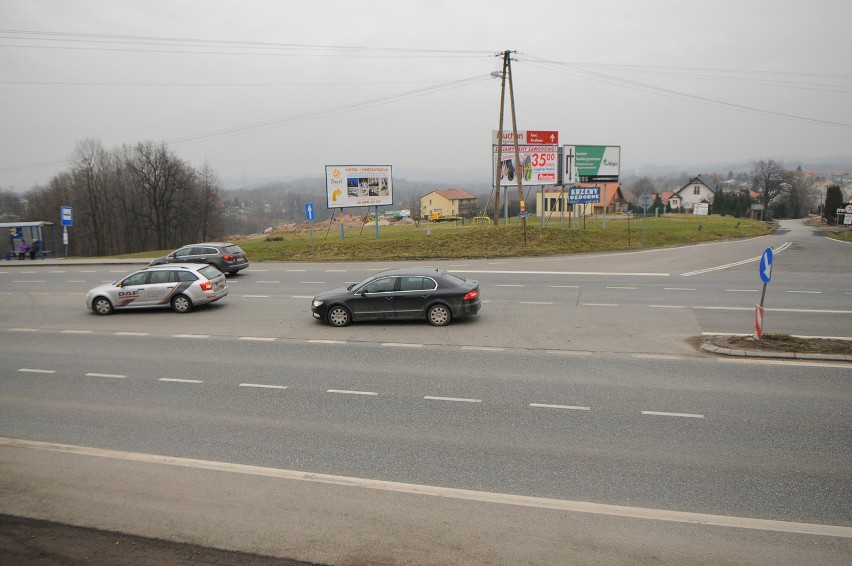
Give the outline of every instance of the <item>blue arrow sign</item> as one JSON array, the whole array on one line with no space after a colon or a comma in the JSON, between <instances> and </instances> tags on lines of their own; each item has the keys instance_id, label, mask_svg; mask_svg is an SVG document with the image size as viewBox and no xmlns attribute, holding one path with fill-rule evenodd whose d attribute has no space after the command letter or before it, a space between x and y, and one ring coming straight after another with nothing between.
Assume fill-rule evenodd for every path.
<instances>
[{"instance_id":1,"label":"blue arrow sign","mask_svg":"<svg viewBox=\"0 0 852 566\"><path fill-rule=\"evenodd\" d=\"M767 248L763 253L760 260L759 274L761 279L764 284L769 284L771 277L771 273L773 258L773 253L772 248Z\"/></svg>"},{"instance_id":2,"label":"blue arrow sign","mask_svg":"<svg viewBox=\"0 0 852 566\"><path fill-rule=\"evenodd\" d=\"M310 221L314 220L315 214L314 203L305 203L305 216L306 220Z\"/></svg>"}]
</instances>

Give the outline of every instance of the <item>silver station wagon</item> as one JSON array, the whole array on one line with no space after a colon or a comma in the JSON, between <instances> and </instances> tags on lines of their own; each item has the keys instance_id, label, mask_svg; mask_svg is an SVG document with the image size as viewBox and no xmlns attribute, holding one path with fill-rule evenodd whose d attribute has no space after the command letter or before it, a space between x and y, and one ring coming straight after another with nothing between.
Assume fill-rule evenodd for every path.
<instances>
[{"instance_id":1,"label":"silver station wagon","mask_svg":"<svg viewBox=\"0 0 852 566\"><path fill-rule=\"evenodd\" d=\"M170 307L174 312L183 313L191 311L194 307L218 301L228 294L228 290L225 275L215 267L204 264L172 264L144 268L129 275L118 281L93 288L86 295L86 307L101 315L111 314L114 310L127 308Z\"/></svg>"}]
</instances>

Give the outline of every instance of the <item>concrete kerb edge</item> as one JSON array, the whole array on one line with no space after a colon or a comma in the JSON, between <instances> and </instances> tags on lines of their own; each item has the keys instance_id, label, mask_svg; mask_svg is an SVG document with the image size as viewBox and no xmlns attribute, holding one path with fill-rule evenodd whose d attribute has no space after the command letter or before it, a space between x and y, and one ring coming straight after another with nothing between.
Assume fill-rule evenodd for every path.
<instances>
[{"instance_id":1,"label":"concrete kerb edge","mask_svg":"<svg viewBox=\"0 0 852 566\"><path fill-rule=\"evenodd\" d=\"M710 353L736 357L742 357L772 359L782 359L808 361L852 362L852 356L843 355L825 354L782 352L755 351L737 350L719 347L712 344L701 344L700 350Z\"/></svg>"}]
</instances>

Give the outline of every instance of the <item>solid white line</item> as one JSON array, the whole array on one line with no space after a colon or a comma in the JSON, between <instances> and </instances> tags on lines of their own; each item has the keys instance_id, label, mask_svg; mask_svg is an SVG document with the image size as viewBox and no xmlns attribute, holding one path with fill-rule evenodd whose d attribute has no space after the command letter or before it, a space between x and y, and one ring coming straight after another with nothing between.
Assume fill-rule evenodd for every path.
<instances>
[{"instance_id":1,"label":"solid white line","mask_svg":"<svg viewBox=\"0 0 852 566\"><path fill-rule=\"evenodd\" d=\"M201 339L207 338L211 337L209 335L193 334L174 334L176 335L172 335L176 338L180 338Z\"/></svg>"},{"instance_id":2,"label":"solid white line","mask_svg":"<svg viewBox=\"0 0 852 566\"><path fill-rule=\"evenodd\" d=\"M259 388L274 389L279 389L283 390L288 388L288 386L275 385L259 384L246 383L242 383L238 385L241 387Z\"/></svg>"},{"instance_id":3,"label":"solid white line","mask_svg":"<svg viewBox=\"0 0 852 566\"><path fill-rule=\"evenodd\" d=\"M686 277L699 274L731 268L760 260L762 256L755 257L740 261L695 271L691 272L683 273L680 275ZM779 253L787 249L793 242L786 242L774 250L775 253Z\"/></svg>"},{"instance_id":4,"label":"solid white line","mask_svg":"<svg viewBox=\"0 0 852 566\"><path fill-rule=\"evenodd\" d=\"M200 469L251 476L334 485L347 489L367 489L420 496L445 498L483 503L598 515L765 531L846 538L852 538L852 527L835 525L800 523L767 519L761 519L626 506L479 491L395 482L247 465L86 447L6 438L0 437L0 445L13 448L39 450L53 452L192 469Z\"/></svg>"},{"instance_id":5,"label":"solid white line","mask_svg":"<svg viewBox=\"0 0 852 566\"><path fill-rule=\"evenodd\" d=\"M128 377L125 375L116 374L94 373L87 373L86 376L91 377L98 377L115 378L122 379Z\"/></svg>"},{"instance_id":6,"label":"solid white line","mask_svg":"<svg viewBox=\"0 0 852 566\"><path fill-rule=\"evenodd\" d=\"M423 347L423 344L413 343L401 343L387 342L379 344L382 346L391 347L415 348L419 348Z\"/></svg>"},{"instance_id":7,"label":"solid white line","mask_svg":"<svg viewBox=\"0 0 852 566\"><path fill-rule=\"evenodd\" d=\"M591 351L576 351L554 350L544 350L548 354L556 355L577 356L589 356L593 355Z\"/></svg>"},{"instance_id":8,"label":"solid white line","mask_svg":"<svg viewBox=\"0 0 852 566\"><path fill-rule=\"evenodd\" d=\"M61 333L76 334L88 334L94 332L91 330L83 330L68 329L64 330L60 330Z\"/></svg>"},{"instance_id":9,"label":"solid white line","mask_svg":"<svg viewBox=\"0 0 852 566\"><path fill-rule=\"evenodd\" d=\"M578 406L557 405L553 404L548 404L530 403L529 405L530 407L543 408L559 409L570 410L575 410L590 411L590 407Z\"/></svg>"},{"instance_id":10,"label":"solid white line","mask_svg":"<svg viewBox=\"0 0 852 566\"><path fill-rule=\"evenodd\" d=\"M635 276L658 277L669 277L670 273L645 273L639 272L635 273L615 272L578 272L556 271L521 271L499 270L464 270L464 273L493 274L508 274L531 275L579 275L602 276Z\"/></svg>"},{"instance_id":11,"label":"solid white line","mask_svg":"<svg viewBox=\"0 0 852 566\"><path fill-rule=\"evenodd\" d=\"M122 336L146 336L150 334L146 332L133 332L121 331L119 332L115 332L115 335Z\"/></svg>"},{"instance_id":12,"label":"solid white line","mask_svg":"<svg viewBox=\"0 0 852 566\"><path fill-rule=\"evenodd\" d=\"M306 341L309 343L332 344L345 344L348 342L344 340L337 340L317 339L311 339Z\"/></svg>"},{"instance_id":13,"label":"solid white line","mask_svg":"<svg viewBox=\"0 0 852 566\"><path fill-rule=\"evenodd\" d=\"M29 368L21 368L17 371L22 372L33 373L37 373L52 374L57 372L54 370L37 369Z\"/></svg>"},{"instance_id":14,"label":"solid white line","mask_svg":"<svg viewBox=\"0 0 852 566\"><path fill-rule=\"evenodd\" d=\"M379 394L374 392L347 390L328 389L327 393L334 393L355 395L376 396Z\"/></svg>"},{"instance_id":15,"label":"solid white line","mask_svg":"<svg viewBox=\"0 0 852 566\"><path fill-rule=\"evenodd\" d=\"M174 378L160 378L159 381L166 382L188 383L197 384L203 383L203 380L186 379Z\"/></svg>"},{"instance_id":16,"label":"solid white line","mask_svg":"<svg viewBox=\"0 0 852 566\"><path fill-rule=\"evenodd\" d=\"M669 412L647 411L641 411L641 415L662 416L680 417L689 418L694 418L703 419L706 417L701 414L695 414L679 413Z\"/></svg>"},{"instance_id":17,"label":"solid white line","mask_svg":"<svg viewBox=\"0 0 852 566\"><path fill-rule=\"evenodd\" d=\"M240 337L239 340L248 341L274 341L277 339L273 337L261 337L247 336L243 336L245 337Z\"/></svg>"},{"instance_id":18,"label":"solid white line","mask_svg":"<svg viewBox=\"0 0 852 566\"><path fill-rule=\"evenodd\" d=\"M445 397L431 396L424 396L424 400L434 400L456 402L477 403L481 403L482 401L478 399L458 398Z\"/></svg>"},{"instance_id":19,"label":"solid white line","mask_svg":"<svg viewBox=\"0 0 852 566\"><path fill-rule=\"evenodd\" d=\"M486 347L468 346L464 346L460 349L464 350L481 351L496 352L500 352L505 351L505 348L499 347Z\"/></svg>"}]
</instances>

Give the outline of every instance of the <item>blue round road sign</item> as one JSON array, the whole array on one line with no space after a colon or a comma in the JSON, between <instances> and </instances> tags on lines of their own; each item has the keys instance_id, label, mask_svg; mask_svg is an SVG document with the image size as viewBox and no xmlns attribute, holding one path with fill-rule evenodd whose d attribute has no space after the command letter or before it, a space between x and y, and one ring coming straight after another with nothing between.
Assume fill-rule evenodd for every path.
<instances>
[{"instance_id":1,"label":"blue round road sign","mask_svg":"<svg viewBox=\"0 0 852 566\"><path fill-rule=\"evenodd\" d=\"M759 274L763 283L768 284L771 278L771 273L773 258L773 253L772 248L767 248L763 253L760 260Z\"/></svg>"}]
</instances>

